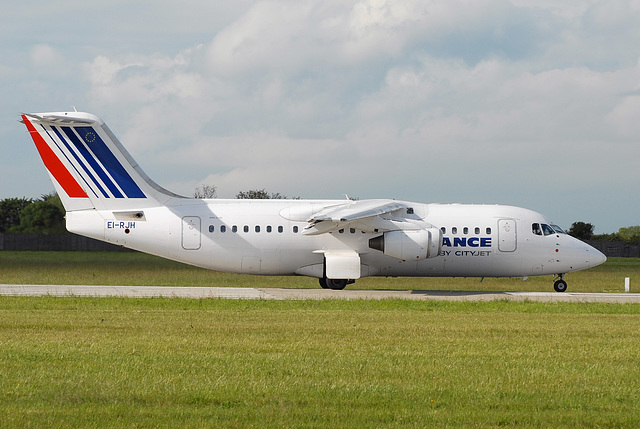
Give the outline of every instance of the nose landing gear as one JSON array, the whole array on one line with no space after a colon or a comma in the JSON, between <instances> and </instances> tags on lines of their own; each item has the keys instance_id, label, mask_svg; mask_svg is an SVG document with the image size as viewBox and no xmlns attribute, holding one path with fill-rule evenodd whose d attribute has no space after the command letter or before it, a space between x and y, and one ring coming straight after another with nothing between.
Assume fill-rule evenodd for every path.
<instances>
[{"instance_id":1,"label":"nose landing gear","mask_svg":"<svg viewBox=\"0 0 640 429\"><path fill-rule=\"evenodd\" d=\"M564 274L558 274L559 279L555 281L554 286L555 291L558 292L565 292L567 289L567 284L564 280L563 278Z\"/></svg>"}]
</instances>

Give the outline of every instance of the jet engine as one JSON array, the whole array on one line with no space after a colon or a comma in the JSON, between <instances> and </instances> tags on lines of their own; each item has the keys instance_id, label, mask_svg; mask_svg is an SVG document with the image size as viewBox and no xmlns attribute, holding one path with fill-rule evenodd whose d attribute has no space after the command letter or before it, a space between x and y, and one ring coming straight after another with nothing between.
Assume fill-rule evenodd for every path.
<instances>
[{"instance_id":1,"label":"jet engine","mask_svg":"<svg viewBox=\"0 0 640 429\"><path fill-rule=\"evenodd\" d=\"M386 255L394 257L403 260L419 260L438 256L441 252L443 240L441 231L436 228L428 228L416 230L399 230L386 232L382 235L369 240L369 247L382 252Z\"/></svg>"}]
</instances>

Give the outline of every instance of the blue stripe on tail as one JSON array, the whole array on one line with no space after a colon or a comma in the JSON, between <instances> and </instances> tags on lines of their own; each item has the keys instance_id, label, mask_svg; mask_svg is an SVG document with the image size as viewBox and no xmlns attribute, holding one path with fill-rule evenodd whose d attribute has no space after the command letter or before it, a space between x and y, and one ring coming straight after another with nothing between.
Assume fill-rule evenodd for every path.
<instances>
[{"instance_id":1,"label":"blue stripe on tail","mask_svg":"<svg viewBox=\"0 0 640 429\"><path fill-rule=\"evenodd\" d=\"M61 127L61 128L89 164L107 187L116 198L125 198L113 182L107 175L106 173L95 160L94 156L90 153L82 142L78 138L71 127Z\"/></svg>"},{"instance_id":2,"label":"blue stripe on tail","mask_svg":"<svg viewBox=\"0 0 640 429\"><path fill-rule=\"evenodd\" d=\"M76 127L75 129L102 164L108 171L111 176L125 193L128 198L146 198L145 194L138 186L122 165L112 153L98 134L90 127Z\"/></svg>"},{"instance_id":3,"label":"blue stripe on tail","mask_svg":"<svg viewBox=\"0 0 640 429\"><path fill-rule=\"evenodd\" d=\"M67 140L61 135L59 130L55 127L51 127L59 139L64 145L69 153L73 156L76 161L82 168L86 174L91 180L99 190L105 198L109 198L109 196L94 176L86 165L82 161L75 151L72 150ZM76 170L80 176L95 195L98 196L89 183L85 180L83 175L76 169ZM66 152L61 150L63 154ZM70 162L71 166L74 164ZM55 140L51 139L53 140L55 144Z\"/></svg>"}]
</instances>

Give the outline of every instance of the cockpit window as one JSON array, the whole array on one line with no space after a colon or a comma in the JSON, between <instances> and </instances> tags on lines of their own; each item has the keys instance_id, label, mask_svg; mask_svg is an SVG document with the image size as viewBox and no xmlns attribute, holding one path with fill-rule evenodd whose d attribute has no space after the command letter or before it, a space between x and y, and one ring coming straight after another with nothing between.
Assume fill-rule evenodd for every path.
<instances>
[{"instance_id":1,"label":"cockpit window","mask_svg":"<svg viewBox=\"0 0 640 429\"><path fill-rule=\"evenodd\" d=\"M542 235L547 236L555 234L567 234L557 225L553 225L533 223L532 226L532 233L540 236Z\"/></svg>"},{"instance_id":2,"label":"cockpit window","mask_svg":"<svg viewBox=\"0 0 640 429\"><path fill-rule=\"evenodd\" d=\"M533 223L532 226L532 233L536 235L542 235L547 236L557 234L565 234L567 233L561 229L558 225L553 225Z\"/></svg>"},{"instance_id":3,"label":"cockpit window","mask_svg":"<svg viewBox=\"0 0 640 429\"><path fill-rule=\"evenodd\" d=\"M540 227L540 224L536 223L533 223L532 226L532 230L533 234L542 236L542 231Z\"/></svg>"}]
</instances>

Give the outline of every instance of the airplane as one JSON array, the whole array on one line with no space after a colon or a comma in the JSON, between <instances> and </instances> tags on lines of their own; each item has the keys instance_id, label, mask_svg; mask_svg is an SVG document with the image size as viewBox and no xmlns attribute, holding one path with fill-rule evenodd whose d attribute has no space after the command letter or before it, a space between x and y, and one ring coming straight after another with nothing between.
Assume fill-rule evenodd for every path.
<instances>
[{"instance_id":1,"label":"airplane","mask_svg":"<svg viewBox=\"0 0 640 429\"><path fill-rule=\"evenodd\" d=\"M149 178L103 121L93 114L73 111L23 114L21 118L32 138L66 210L66 227L70 232L177 261L213 270L261 275L298 275L318 278L321 288L340 290L358 279L369 276L496 277L521 277L553 275L556 292L567 291L564 274L593 267L606 262L606 256L589 245L567 234L544 215L524 208L500 205L418 203L391 199L343 200L267 200L186 198L164 189Z\"/></svg>"}]
</instances>

